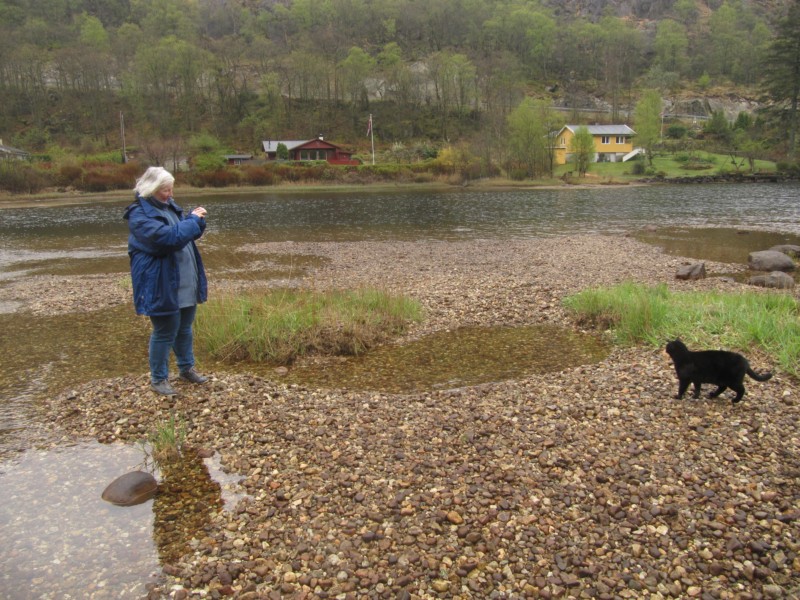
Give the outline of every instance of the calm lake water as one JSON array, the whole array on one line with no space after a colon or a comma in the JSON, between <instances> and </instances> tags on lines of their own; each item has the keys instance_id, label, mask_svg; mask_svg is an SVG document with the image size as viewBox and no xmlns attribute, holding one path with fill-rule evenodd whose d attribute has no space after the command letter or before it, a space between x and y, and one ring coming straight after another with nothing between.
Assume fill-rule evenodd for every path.
<instances>
[{"instance_id":1,"label":"calm lake water","mask_svg":"<svg viewBox=\"0 0 800 600\"><path fill-rule=\"evenodd\" d=\"M446 192L359 192L269 193L202 196L198 199L178 196L177 201L187 210L201 203L210 210L208 237L231 235L259 241L341 241L346 240L429 239L446 240L471 238L543 236L582 232L626 232L647 226L742 227L800 233L800 183L784 184L748 184L621 187L582 189L490 191L471 191L467 188ZM78 259L115 251L124 244L125 225L120 217L124 202L48 208L0 209L0 273L5 273L12 262L40 257L57 258L63 251Z\"/></svg>"},{"instance_id":2,"label":"calm lake water","mask_svg":"<svg viewBox=\"0 0 800 600\"><path fill-rule=\"evenodd\" d=\"M0 538L16 541L0 551L0 563L8 568L0 577L0 597L57 597L138 598L159 570L159 549L152 543L155 508L151 502L129 510L98 503L99 493L111 479L134 467L142 456L126 447L113 450L90 445L50 452L22 451L35 442L37 433L28 406L44 394L60 391L65 377L75 384L92 379L145 372L148 325L127 306L92 315L71 315L68 320L14 312L15 306L0 304L0 475ZM209 211L209 225L201 247L209 269L229 269L249 258L235 249L245 243L279 241L443 240L538 237L587 232L612 233L640 232L648 225L659 229L648 240L685 256L728 262L746 261L747 247L800 242L800 184L729 184L513 191L383 192L258 193L177 197L185 210L202 203ZM39 274L125 273L127 228L120 216L127 201L59 207L0 209L0 287ZM440 373L433 372L427 385L437 386ZM85 573L69 562L75 558L88 569ZM74 571L78 575L65 580L65 571ZM752 231L748 236L737 235L738 230ZM214 481L221 475L212 468Z\"/></svg>"}]
</instances>

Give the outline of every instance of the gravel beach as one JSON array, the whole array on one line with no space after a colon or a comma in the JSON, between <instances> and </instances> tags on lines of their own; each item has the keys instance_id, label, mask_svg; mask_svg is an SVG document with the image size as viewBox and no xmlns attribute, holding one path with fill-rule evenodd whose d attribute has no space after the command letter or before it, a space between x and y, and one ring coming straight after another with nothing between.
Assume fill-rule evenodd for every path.
<instances>
[{"instance_id":1,"label":"gravel beach","mask_svg":"<svg viewBox=\"0 0 800 600\"><path fill-rule=\"evenodd\" d=\"M236 507L207 509L203 527L164 563L164 580L150 590L153 598L594 598L800 598L800 383L779 371L768 383L747 382L745 401L732 406L730 397L674 400L678 382L662 347L617 348L601 362L553 373L469 387L407 394L302 387L246 374L213 373L205 386L176 383L181 395L172 401L149 391L147 375L101 380L66 390L46 402L46 426L58 440L93 438L104 443L139 440L174 409L189 421L188 443L204 455L215 454L225 471L240 478ZM468 325L520 325L547 323L579 328L562 306L563 297L588 287L622 282L665 283L674 289L739 289L719 277L689 283L673 277L684 261L626 236L581 235L543 239L437 242L280 243L248 246L247 252L317 256L322 260L298 276L297 285L323 289L368 285L411 296L423 304L427 317L403 339ZM131 301L118 276L47 278L5 286L0 297L35 312L64 313ZM211 271L212 294L243 285ZM706 263L708 272L733 272L742 266ZM755 370L775 369L763 356L751 355Z\"/></svg>"}]
</instances>

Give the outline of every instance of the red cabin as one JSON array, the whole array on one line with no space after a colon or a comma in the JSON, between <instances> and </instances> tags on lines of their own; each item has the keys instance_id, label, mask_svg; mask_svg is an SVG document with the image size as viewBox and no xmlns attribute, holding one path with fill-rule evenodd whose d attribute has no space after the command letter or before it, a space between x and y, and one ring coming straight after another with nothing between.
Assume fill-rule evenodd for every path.
<instances>
[{"instance_id":1,"label":"red cabin","mask_svg":"<svg viewBox=\"0 0 800 600\"><path fill-rule=\"evenodd\" d=\"M310 140L289 140L263 141L262 144L267 160L278 160L277 151L281 143L288 149L288 160L299 161L312 161L323 160L336 165L356 165L361 164L359 160L352 158L352 153L343 150L338 146L326 141L321 136Z\"/></svg>"}]
</instances>

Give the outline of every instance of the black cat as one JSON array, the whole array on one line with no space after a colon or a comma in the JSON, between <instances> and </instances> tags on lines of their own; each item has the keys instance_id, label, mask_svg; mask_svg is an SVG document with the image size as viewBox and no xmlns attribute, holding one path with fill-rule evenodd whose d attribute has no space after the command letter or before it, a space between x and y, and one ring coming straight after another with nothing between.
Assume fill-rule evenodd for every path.
<instances>
[{"instance_id":1,"label":"black cat","mask_svg":"<svg viewBox=\"0 0 800 600\"><path fill-rule=\"evenodd\" d=\"M745 392L743 383L745 374L758 381L767 381L772 377L772 373L758 374L752 370L746 358L740 354L734 352L718 350L696 351L690 351L679 338L666 344L666 351L673 361L679 382L678 399L682 398L690 383L694 383L694 398L700 398L701 383L709 383L717 385L717 389L709 394L709 398L714 398L720 395L725 389L729 388L735 391L737 395L732 402L736 403L741 400Z\"/></svg>"}]
</instances>

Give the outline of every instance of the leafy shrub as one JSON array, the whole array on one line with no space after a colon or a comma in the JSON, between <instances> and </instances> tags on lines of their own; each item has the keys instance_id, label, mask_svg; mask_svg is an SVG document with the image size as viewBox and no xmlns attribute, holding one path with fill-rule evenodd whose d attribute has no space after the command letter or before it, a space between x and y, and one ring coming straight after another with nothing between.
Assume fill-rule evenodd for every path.
<instances>
[{"instance_id":1,"label":"leafy shrub","mask_svg":"<svg viewBox=\"0 0 800 600\"><path fill-rule=\"evenodd\" d=\"M225 158L221 155L213 153L208 153L204 154L199 154L193 157L191 162L192 166L192 170L200 172L205 171L217 171L223 169L226 165Z\"/></svg>"},{"instance_id":2,"label":"leafy shrub","mask_svg":"<svg viewBox=\"0 0 800 600\"><path fill-rule=\"evenodd\" d=\"M667 129L667 137L674 139L682 139L687 135L688 129L684 126L676 124L672 124Z\"/></svg>"},{"instance_id":3,"label":"leafy shrub","mask_svg":"<svg viewBox=\"0 0 800 600\"><path fill-rule=\"evenodd\" d=\"M791 176L795 177L800 176L800 163L796 162L792 163L784 161L781 161L776 164L777 171L787 176Z\"/></svg>"},{"instance_id":4,"label":"leafy shrub","mask_svg":"<svg viewBox=\"0 0 800 600\"><path fill-rule=\"evenodd\" d=\"M92 192L102 192L111 190L116 188L116 181L114 175L108 172L98 171L93 170L85 173L79 182L77 182L77 187L83 191Z\"/></svg>"},{"instance_id":5,"label":"leafy shrub","mask_svg":"<svg viewBox=\"0 0 800 600\"><path fill-rule=\"evenodd\" d=\"M237 185L240 180L239 172L231 169L219 169L211 171L192 172L189 177L189 182L196 187L205 187L209 186L218 188Z\"/></svg>"},{"instance_id":6,"label":"leafy shrub","mask_svg":"<svg viewBox=\"0 0 800 600\"><path fill-rule=\"evenodd\" d=\"M702 156L695 154L687 153L683 153L676 156L674 159L677 163L681 164L681 168L685 170L705 170L710 169L716 164L716 158L712 156Z\"/></svg>"},{"instance_id":7,"label":"leafy shrub","mask_svg":"<svg viewBox=\"0 0 800 600\"><path fill-rule=\"evenodd\" d=\"M94 167L85 169L82 178L73 183L79 190L90 192L101 192L118 189L131 189L135 186L135 181L142 169L141 165L135 162L124 164L104 164Z\"/></svg>"},{"instance_id":8,"label":"leafy shrub","mask_svg":"<svg viewBox=\"0 0 800 600\"><path fill-rule=\"evenodd\" d=\"M275 182L275 174L273 170L265 166L247 165L241 168L241 181L250 185L258 186L273 185Z\"/></svg>"},{"instance_id":9,"label":"leafy shrub","mask_svg":"<svg viewBox=\"0 0 800 600\"><path fill-rule=\"evenodd\" d=\"M57 185L66 186L78 185L84 174L83 169L77 165L64 165L60 167L60 168L56 177Z\"/></svg>"},{"instance_id":10,"label":"leafy shrub","mask_svg":"<svg viewBox=\"0 0 800 600\"><path fill-rule=\"evenodd\" d=\"M644 162L645 161L637 160L632 163L631 169L631 173L638 176L640 175L644 175L646 171L646 166Z\"/></svg>"},{"instance_id":11,"label":"leafy shrub","mask_svg":"<svg viewBox=\"0 0 800 600\"><path fill-rule=\"evenodd\" d=\"M0 160L0 188L13 193L35 193L53 184L48 173L21 161L13 160Z\"/></svg>"}]
</instances>

